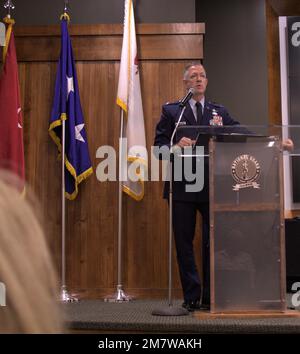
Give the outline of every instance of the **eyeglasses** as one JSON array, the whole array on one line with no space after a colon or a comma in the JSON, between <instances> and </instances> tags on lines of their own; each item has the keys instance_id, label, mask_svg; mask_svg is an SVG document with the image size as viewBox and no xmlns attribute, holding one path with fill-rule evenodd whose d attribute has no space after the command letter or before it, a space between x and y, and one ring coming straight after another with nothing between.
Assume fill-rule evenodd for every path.
<instances>
[{"instance_id":1,"label":"eyeglasses","mask_svg":"<svg viewBox=\"0 0 300 354\"><path fill-rule=\"evenodd\" d=\"M206 79L206 75L204 73L202 74L192 74L189 79L192 80L200 78L201 79Z\"/></svg>"}]
</instances>

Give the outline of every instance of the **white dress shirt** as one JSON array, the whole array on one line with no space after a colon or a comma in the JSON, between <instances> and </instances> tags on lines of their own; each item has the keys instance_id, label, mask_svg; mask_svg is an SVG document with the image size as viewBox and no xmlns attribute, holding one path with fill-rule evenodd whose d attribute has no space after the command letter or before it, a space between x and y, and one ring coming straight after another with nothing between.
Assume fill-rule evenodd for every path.
<instances>
[{"instance_id":1,"label":"white dress shirt","mask_svg":"<svg viewBox=\"0 0 300 354\"><path fill-rule=\"evenodd\" d=\"M195 119L196 123L197 121L197 109L196 105L197 101L192 98L189 101L189 103L193 112ZM200 101L202 109L202 116L204 112L204 109L205 97L203 97Z\"/></svg>"}]
</instances>

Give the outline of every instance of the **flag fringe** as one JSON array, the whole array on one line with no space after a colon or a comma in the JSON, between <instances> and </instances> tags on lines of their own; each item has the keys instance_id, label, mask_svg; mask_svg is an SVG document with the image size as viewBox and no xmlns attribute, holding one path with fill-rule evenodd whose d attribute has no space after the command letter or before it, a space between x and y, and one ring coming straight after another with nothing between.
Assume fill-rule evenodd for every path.
<instances>
[{"instance_id":1,"label":"flag fringe","mask_svg":"<svg viewBox=\"0 0 300 354\"><path fill-rule=\"evenodd\" d=\"M122 188L125 193L137 201L141 201L143 199L144 195L144 180L141 178L136 182L139 183L142 189L141 193L139 194L136 193L129 187L125 185L122 185ZM147 162L146 160L142 158L138 158L133 156L126 157L128 162L134 162L136 161L143 165L143 166L148 167ZM136 174L138 177L142 175L139 173Z\"/></svg>"},{"instance_id":2,"label":"flag fringe","mask_svg":"<svg viewBox=\"0 0 300 354\"><path fill-rule=\"evenodd\" d=\"M124 192L135 200L137 201L141 201L143 199L144 195L144 181L139 181L139 184L140 182L142 188L142 192L139 195L133 192L128 186L122 185L123 192Z\"/></svg>"},{"instance_id":3,"label":"flag fringe","mask_svg":"<svg viewBox=\"0 0 300 354\"><path fill-rule=\"evenodd\" d=\"M12 28L15 23L14 19L7 17L6 16L3 20L8 26L6 33L5 40L5 45L3 51L3 64L4 64L6 57L8 49L11 36L12 30Z\"/></svg>"},{"instance_id":4,"label":"flag fringe","mask_svg":"<svg viewBox=\"0 0 300 354\"><path fill-rule=\"evenodd\" d=\"M126 112L126 114L128 113L128 109L127 104L124 103L123 100L121 100L118 96L116 103L117 101L117 105Z\"/></svg>"},{"instance_id":5,"label":"flag fringe","mask_svg":"<svg viewBox=\"0 0 300 354\"><path fill-rule=\"evenodd\" d=\"M74 200L76 197L78 193L78 185L93 173L93 168L91 167L86 170L79 175L77 177L76 171L72 164L68 160L66 154L65 156L65 165L67 169L73 177L75 181L75 188L74 193L70 194L66 192L65 193L66 198L70 200ZM57 146L59 152L61 156L61 153L62 149L61 140L54 130L54 128L56 128L62 125L62 120L66 120L68 116L64 113L60 115L60 119L57 120L51 123L49 129L49 134L52 139Z\"/></svg>"}]
</instances>

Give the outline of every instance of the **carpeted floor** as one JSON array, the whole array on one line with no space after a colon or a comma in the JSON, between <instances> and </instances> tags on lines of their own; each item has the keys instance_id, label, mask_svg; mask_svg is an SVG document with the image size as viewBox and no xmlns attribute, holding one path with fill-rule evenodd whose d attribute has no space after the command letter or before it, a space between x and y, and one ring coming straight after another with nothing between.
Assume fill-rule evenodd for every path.
<instances>
[{"instance_id":1,"label":"carpeted floor","mask_svg":"<svg viewBox=\"0 0 300 354\"><path fill-rule=\"evenodd\" d=\"M291 317L269 318L209 318L205 317L200 319L190 314L186 316L153 316L152 311L158 308L168 306L167 301L159 300L135 300L130 302L118 303L108 303L101 300L83 300L78 303L68 303L63 305L66 315L66 322L70 330L81 330L105 332L160 333L235 333L296 333L300 334L300 317L296 318ZM173 306L180 306L181 302L175 301ZM295 311L300 311L299 306Z\"/></svg>"}]
</instances>

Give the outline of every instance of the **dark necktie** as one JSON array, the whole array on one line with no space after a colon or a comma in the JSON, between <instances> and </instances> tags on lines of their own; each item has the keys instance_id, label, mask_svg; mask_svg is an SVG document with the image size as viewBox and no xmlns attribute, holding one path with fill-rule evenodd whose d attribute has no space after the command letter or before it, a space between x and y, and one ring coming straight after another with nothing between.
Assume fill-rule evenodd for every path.
<instances>
[{"instance_id":1,"label":"dark necktie","mask_svg":"<svg viewBox=\"0 0 300 354\"><path fill-rule=\"evenodd\" d=\"M196 102L197 114L197 125L201 125L202 123L202 117L203 119L202 110L202 106L200 102Z\"/></svg>"}]
</instances>

